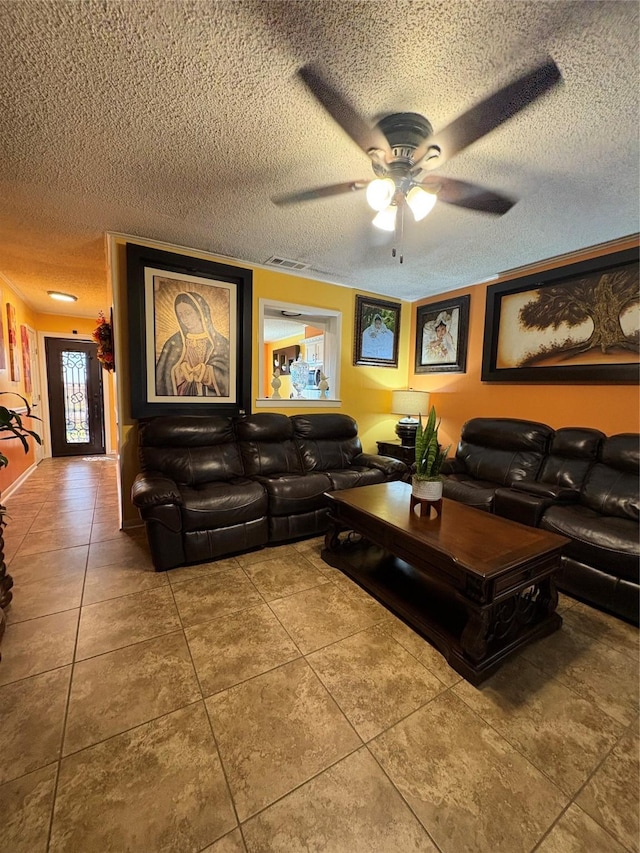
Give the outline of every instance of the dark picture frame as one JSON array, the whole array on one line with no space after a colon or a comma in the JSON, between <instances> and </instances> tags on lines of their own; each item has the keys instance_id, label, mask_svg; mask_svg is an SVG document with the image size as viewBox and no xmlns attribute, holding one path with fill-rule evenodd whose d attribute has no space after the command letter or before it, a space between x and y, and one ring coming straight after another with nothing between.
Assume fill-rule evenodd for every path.
<instances>
[{"instance_id":1,"label":"dark picture frame","mask_svg":"<svg viewBox=\"0 0 640 853\"><path fill-rule=\"evenodd\" d=\"M415 373L466 373L466 367L470 296L465 295L417 307L416 315Z\"/></svg>"},{"instance_id":2,"label":"dark picture frame","mask_svg":"<svg viewBox=\"0 0 640 853\"><path fill-rule=\"evenodd\" d=\"M370 297L356 295L353 364L360 366L398 367L398 346L400 330L401 304Z\"/></svg>"},{"instance_id":3,"label":"dark picture frame","mask_svg":"<svg viewBox=\"0 0 640 853\"><path fill-rule=\"evenodd\" d=\"M242 415L251 411L252 324L252 270L199 259L128 243L126 248L127 270L131 391L131 414L134 419L161 415L196 414Z\"/></svg>"},{"instance_id":4,"label":"dark picture frame","mask_svg":"<svg viewBox=\"0 0 640 853\"><path fill-rule=\"evenodd\" d=\"M481 379L488 382L539 383L636 383L640 375L640 300L638 296L638 248L631 248L490 286L487 290L482 371Z\"/></svg>"}]
</instances>

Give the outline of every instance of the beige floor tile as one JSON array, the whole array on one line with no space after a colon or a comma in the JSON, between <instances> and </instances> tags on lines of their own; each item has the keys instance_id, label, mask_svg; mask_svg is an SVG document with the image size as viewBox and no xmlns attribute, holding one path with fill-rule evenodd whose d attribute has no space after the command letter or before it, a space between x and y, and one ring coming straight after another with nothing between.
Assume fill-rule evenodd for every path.
<instances>
[{"instance_id":1,"label":"beige floor tile","mask_svg":"<svg viewBox=\"0 0 640 853\"><path fill-rule=\"evenodd\" d=\"M51 498L44 503L42 507L43 510L52 514L59 512L85 511L94 508L96 492L96 489L89 491L79 490Z\"/></svg>"},{"instance_id":2,"label":"beige floor tile","mask_svg":"<svg viewBox=\"0 0 640 853\"><path fill-rule=\"evenodd\" d=\"M69 666L38 675L0 687L0 730L3 738L2 761L0 765L0 784L43 767L59 758L62 736L62 731L71 670Z\"/></svg>"},{"instance_id":3,"label":"beige floor tile","mask_svg":"<svg viewBox=\"0 0 640 853\"><path fill-rule=\"evenodd\" d=\"M303 556L298 553L294 556L280 556L276 558L246 566L244 570L266 600L270 601L280 598L329 582L327 578L310 564Z\"/></svg>"},{"instance_id":4,"label":"beige floor tile","mask_svg":"<svg viewBox=\"0 0 640 853\"><path fill-rule=\"evenodd\" d=\"M429 701L445 689L444 685L398 643L374 626L309 655L307 659L363 740L367 741Z\"/></svg>"},{"instance_id":5,"label":"beige floor tile","mask_svg":"<svg viewBox=\"0 0 640 853\"><path fill-rule=\"evenodd\" d=\"M637 720L634 726L626 733L577 797L576 802L586 813L607 830L630 851L638 852L640 835L639 811L640 795L640 764L639 760L640 744Z\"/></svg>"},{"instance_id":6,"label":"beige floor tile","mask_svg":"<svg viewBox=\"0 0 640 853\"><path fill-rule=\"evenodd\" d=\"M536 853L625 853L625 849L576 805L572 803L550 832L536 849Z\"/></svg>"},{"instance_id":7,"label":"beige floor tile","mask_svg":"<svg viewBox=\"0 0 640 853\"><path fill-rule=\"evenodd\" d=\"M3 550L4 556L4 561L7 566L10 566L22 543L28 534L25 533L15 537L10 537L10 539L5 542Z\"/></svg>"},{"instance_id":8,"label":"beige floor tile","mask_svg":"<svg viewBox=\"0 0 640 853\"><path fill-rule=\"evenodd\" d=\"M172 853L179 851L198 851L230 831L237 825L219 759L203 706L198 703L138 727L62 760L53 822L50 853L68 853L74 851L109 853L137 852Z\"/></svg>"},{"instance_id":9,"label":"beige floor tile","mask_svg":"<svg viewBox=\"0 0 640 853\"><path fill-rule=\"evenodd\" d=\"M254 551L235 555L235 559L244 567L273 559L289 557L293 559L299 554L292 544L279 545L262 548Z\"/></svg>"},{"instance_id":10,"label":"beige floor tile","mask_svg":"<svg viewBox=\"0 0 640 853\"><path fill-rule=\"evenodd\" d=\"M60 529L79 529L86 530L91 527L93 511L91 509L78 511L54 513L41 511L34 520L30 528L30 533L42 532Z\"/></svg>"},{"instance_id":11,"label":"beige floor tile","mask_svg":"<svg viewBox=\"0 0 640 853\"><path fill-rule=\"evenodd\" d=\"M244 844L240 830L236 829L212 845L207 847L202 853L246 853L246 848Z\"/></svg>"},{"instance_id":12,"label":"beige floor tile","mask_svg":"<svg viewBox=\"0 0 640 853\"><path fill-rule=\"evenodd\" d=\"M345 595L332 582L272 602L269 604L298 646L305 654L342 639L380 621L380 614L374 601L361 602Z\"/></svg>"},{"instance_id":13,"label":"beige floor tile","mask_svg":"<svg viewBox=\"0 0 640 853\"><path fill-rule=\"evenodd\" d=\"M106 565L123 564L134 565L151 569L153 568L145 534L137 531L133 533L125 533L122 539L91 543L89 551L88 568L95 568Z\"/></svg>"},{"instance_id":14,"label":"beige floor tile","mask_svg":"<svg viewBox=\"0 0 640 853\"><path fill-rule=\"evenodd\" d=\"M563 612L572 607L576 604L576 600L568 595L558 591L558 599L557 612Z\"/></svg>"},{"instance_id":15,"label":"beige floor tile","mask_svg":"<svg viewBox=\"0 0 640 853\"><path fill-rule=\"evenodd\" d=\"M567 794L574 795L624 731L624 727L592 703L579 697L571 690L521 657L508 662L493 676L478 689L463 679L452 689L470 707L520 751L540 770L548 776Z\"/></svg>"},{"instance_id":16,"label":"beige floor tile","mask_svg":"<svg viewBox=\"0 0 640 853\"><path fill-rule=\"evenodd\" d=\"M238 568L224 571L176 584L171 586L183 626L190 626L244 610L264 601L242 570Z\"/></svg>"},{"instance_id":17,"label":"beige floor tile","mask_svg":"<svg viewBox=\"0 0 640 853\"><path fill-rule=\"evenodd\" d=\"M77 663L74 667L63 750L63 755L79 750L159 716L166 714L200 699L201 695L184 635L181 631L150 640Z\"/></svg>"},{"instance_id":18,"label":"beige floor tile","mask_svg":"<svg viewBox=\"0 0 640 853\"><path fill-rule=\"evenodd\" d=\"M569 687L585 699L593 702L615 719L627 725L638 713L639 684L637 663L628 654L620 652L573 627L567 619L559 631L523 649L522 656Z\"/></svg>"},{"instance_id":19,"label":"beige floor tile","mask_svg":"<svg viewBox=\"0 0 640 853\"><path fill-rule=\"evenodd\" d=\"M560 814L569 799L499 735L468 708L459 698L447 692L369 743L369 747L443 853L528 853Z\"/></svg>"},{"instance_id":20,"label":"beige floor tile","mask_svg":"<svg viewBox=\"0 0 640 853\"><path fill-rule=\"evenodd\" d=\"M640 630L635 626L613 616L591 607L581 602L575 602L574 606L566 616L566 624L589 635L621 652L626 652L637 661L640 651Z\"/></svg>"},{"instance_id":21,"label":"beige floor tile","mask_svg":"<svg viewBox=\"0 0 640 853\"><path fill-rule=\"evenodd\" d=\"M36 535L30 535L24 539L16 553L17 557L25 556L45 552L51 552L88 544L90 539L90 528L67 527L66 529L55 529L40 532Z\"/></svg>"},{"instance_id":22,"label":"beige floor tile","mask_svg":"<svg viewBox=\"0 0 640 853\"><path fill-rule=\"evenodd\" d=\"M239 817L241 821L260 810L358 747L361 742L317 677L303 660L297 660L211 697L206 702Z\"/></svg>"},{"instance_id":23,"label":"beige floor tile","mask_svg":"<svg viewBox=\"0 0 640 853\"><path fill-rule=\"evenodd\" d=\"M438 853L437 848L367 750L363 748L344 759L247 822L243 827L249 853L300 853L304 851L335 853L405 853L411 852Z\"/></svg>"},{"instance_id":24,"label":"beige floor tile","mask_svg":"<svg viewBox=\"0 0 640 853\"><path fill-rule=\"evenodd\" d=\"M398 642L429 670L436 675L439 680L449 687L459 682L463 678L447 662L442 654L430 643L395 616L391 615L381 622L381 628Z\"/></svg>"},{"instance_id":25,"label":"beige floor tile","mask_svg":"<svg viewBox=\"0 0 640 853\"><path fill-rule=\"evenodd\" d=\"M216 573L239 568L239 563L233 558L226 558L190 566L178 567L170 570L165 573L171 585L202 577L208 577Z\"/></svg>"},{"instance_id":26,"label":"beige floor tile","mask_svg":"<svg viewBox=\"0 0 640 853\"><path fill-rule=\"evenodd\" d=\"M54 789L57 772L57 765L53 764L0 786L0 812L3 816L3 824L0 842L0 850L10 853L46 853L47 849L50 819L53 807Z\"/></svg>"},{"instance_id":27,"label":"beige floor tile","mask_svg":"<svg viewBox=\"0 0 640 853\"><path fill-rule=\"evenodd\" d=\"M109 520L99 521L92 524L91 529L91 543L101 542L120 538L127 535L120 527L118 518L115 517Z\"/></svg>"},{"instance_id":28,"label":"beige floor tile","mask_svg":"<svg viewBox=\"0 0 640 853\"><path fill-rule=\"evenodd\" d=\"M11 624L67 610L75 609L80 606L85 574L87 546L27 556L17 557L12 561L10 571L14 579L13 600L7 612L7 621Z\"/></svg>"},{"instance_id":29,"label":"beige floor tile","mask_svg":"<svg viewBox=\"0 0 640 853\"><path fill-rule=\"evenodd\" d=\"M83 605L89 604L138 592L168 586L168 580L165 573L154 571L148 568L129 564L116 564L87 569L82 601Z\"/></svg>"},{"instance_id":30,"label":"beige floor tile","mask_svg":"<svg viewBox=\"0 0 640 853\"><path fill-rule=\"evenodd\" d=\"M185 632L203 694L206 696L239 683L283 664L300 656L299 652L268 606L264 604L239 613L187 628Z\"/></svg>"},{"instance_id":31,"label":"beige floor tile","mask_svg":"<svg viewBox=\"0 0 640 853\"><path fill-rule=\"evenodd\" d=\"M73 660L80 609L75 609L8 625L2 641L2 660L0 666L0 684L6 684L23 678L70 664Z\"/></svg>"},{"instance_id":32,"label":"beige floor tile","mask_svg":"<svg viewBox=\"0 0 640 853\"><path fill-rule=\"evenodd\" d=\"M75 660L80 660L169 633L181 627L171 592L169 586L113 599L82 607Z\"/></svg>"}]
</instances>

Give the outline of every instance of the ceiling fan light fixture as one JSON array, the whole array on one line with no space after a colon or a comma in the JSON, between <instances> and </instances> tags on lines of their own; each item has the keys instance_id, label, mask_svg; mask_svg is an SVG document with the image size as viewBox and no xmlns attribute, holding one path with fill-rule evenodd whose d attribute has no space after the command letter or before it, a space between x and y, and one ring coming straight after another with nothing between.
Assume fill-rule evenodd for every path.
<instances>
[{"instance_id":1,"label":"ceiling fan light fixture","mask_svg":"<svg viewBox=\"0 0 640 853\"><path fill-rule=\"evenodd\" d=\"M390 205L379 212L373 220L373 225L379 229L391 232L395 230L396 223L397 207L396 205Z\"/></svg>"},{"instance_id":2,"label":"ceiling fan light fixture","mask_svg":"<svg viewBox=\"0 0 640 853\"><path fill-rule=\"evenodd\" d=\"M366 190L366 198L369 205L373 210L382 211L389 206L395 194L396 190L395 182L390 178L377 178L369 183Z\"/></svg>"},{"instance_id":3,"label":"ceiling fan light fixture","mask_svg":"<svg viewBox=\"0 0 640 853\"><path fill-rule=\"evenodd\" d=\"M436 194L428 192L418 186L413 186L406 195L406 200L408 205L411 210L416 222L420 221L430 213L436 202L437 198Z\"/></svg>"}]
</instances>

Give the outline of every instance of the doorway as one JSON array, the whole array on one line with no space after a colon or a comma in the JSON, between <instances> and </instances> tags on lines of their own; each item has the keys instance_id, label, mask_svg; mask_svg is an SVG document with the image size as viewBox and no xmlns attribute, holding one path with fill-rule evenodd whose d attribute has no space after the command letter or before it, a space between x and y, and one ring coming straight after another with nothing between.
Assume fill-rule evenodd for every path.
<instances>
[{"instance_id":1,"label":"doorway","mask_svg":"<svg viewBox=\"0 0 640 853\"><path fill-rule=\"evenodd\" d=\"M97 344L88 341L46 338L45 343L52 457L105 454L105 441L102 372L97 357Z\"/></svg>"}]
</instances>

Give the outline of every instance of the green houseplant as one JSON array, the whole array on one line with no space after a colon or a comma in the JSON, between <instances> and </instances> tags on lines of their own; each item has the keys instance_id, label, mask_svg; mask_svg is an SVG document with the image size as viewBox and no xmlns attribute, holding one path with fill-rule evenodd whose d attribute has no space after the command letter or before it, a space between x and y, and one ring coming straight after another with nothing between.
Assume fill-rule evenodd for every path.
<instances>
[{"instance_id":1,"label":"green houseplant","mask_svg":"<svg viewBox=\"0 0 640 853\"><path fill-rule=\"evenodd\" d=\"M412 489L415 496L430 500L438 500L442 495L442 478L440 471L450 449L450 444L446 449L442 449L438 441L439 420L436 424L436 409L432 405L424 427L421 414L416 432L415 453L415 467L412 479Z\"/></svg>"},{"instance_id":2,"label":"green houseplant","mask_svg":"<svg viewBox=\"0 0 640 853\"><path fill-rule=\"evenodd\" d=\"M25 454L27 453L29 448L28 439L33 439L38 445L42 443L40 436L35 432L25 427L20 413L0 404L0 440L9 440L17 438L21 441ZM0 504L0 639L4 631L5 619L3 609L10 603L12 596L11 589L13 585L13 580L7 572L4 557L4 544L3 531L6 524L6 508ZM19 397L22 401L26 409L25 416L40 420L32 415L27 400L19 394L12 392L0 392L0 396L7 394ZM0 451L0 468L5 468L9 463L9 459Z\"/></svg>"}]
</instances>

